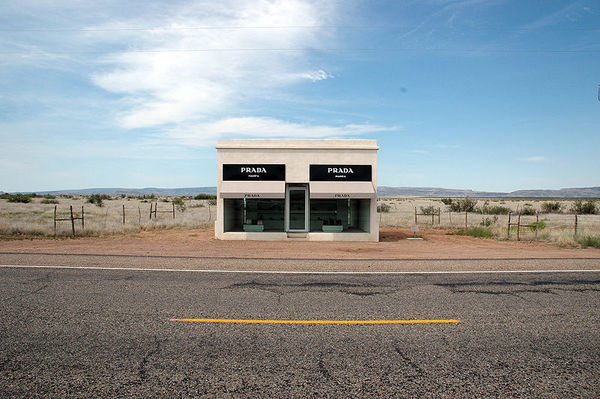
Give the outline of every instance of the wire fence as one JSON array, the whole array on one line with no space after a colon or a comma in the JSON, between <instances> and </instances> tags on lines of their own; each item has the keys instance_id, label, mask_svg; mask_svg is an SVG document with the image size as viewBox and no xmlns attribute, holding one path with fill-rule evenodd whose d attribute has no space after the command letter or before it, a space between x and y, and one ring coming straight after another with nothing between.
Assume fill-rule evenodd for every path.
<instances>
[{"instance_id":1,"label":"wire fence","mask_svg":"<svg viewBox=\"0 0 600 399\"><path fill-rule=\"evenodd\" d=\"M105 200L101 207L88 203L85 198L76 198L72 199L60 199L57 204L46 204L39 202L25 204L9 203L0 200L0 234L10 235L73 236L115 234L129 232L135 232L146 229L181 227L197 228L209 225L215 220L216 212L216 205L209 200L187 200L181 205L163 201L117 200Z\"/></svg>"},{"instance_id":2,"label":"wire fence","mask_svg":"<svg viewBox=\"0 0 600 399\"><path fill-rule=\"evenodd\" d=\"M563 213L559 214L551 213L532 215L520 215L520 229L517 225L509 227L509 216L512 223L517 223L518 214L514 213L510 215L493 215L474 212L450 212L436 209L435 213L425 215L418 213L415 217L415 211L391 209L387 212L382 212L378 215L381 227L391 227L408 228L416 224L420 227L453 229L477 227L485 227L495 230L504 230L504 236L516 239L516 235L512 236L509 232L520 230L519 237L526 237L535 236L537 224L537 232L541 237L544 233L579 234L589 234L596 235L600 234L600 215L580 215Z\"/></svg>"}]
</instances>

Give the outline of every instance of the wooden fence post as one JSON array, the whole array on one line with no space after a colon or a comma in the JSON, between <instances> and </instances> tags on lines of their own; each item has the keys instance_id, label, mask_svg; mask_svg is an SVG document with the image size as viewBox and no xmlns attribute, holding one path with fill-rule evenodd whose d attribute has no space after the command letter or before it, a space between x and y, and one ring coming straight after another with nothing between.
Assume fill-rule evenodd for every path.
<instances>
[{"instance_id":1,"label":"wooden fence post","mask_svg":"<svg viewBox=\"0 0 600 399\"><path fill-rule=\"evenodd\" d=\"M418 225L417 216L417 209L415 206L414 211L414 224L417 225Z\"/></svg>"},{"instance_id":2,"label":"wooden fence post","mask_svg":"<svg viewBox=\"0 0 600 399\"><path fill-rule=\"evenodd\" d=\"M70 216L72 227L72 232L74 238L75 236L75 227L73 211L73 207L71 204L70 209Z\"/></svg>"},{"instance_id":3,"label":"wooden fence post","mask_svg":"<svg viewBox=\"0 0 600 399\"><path fill-rule=\"evenodd\" d=\"M510 235L511 219L511 214L513 213L509 211L508 216L507 234L507 239L510 239Z\"/></svg>"},{"instance_id":4,"label":"wooden fence post","mask_svg":"<svg viewBox=\"0 0 600 399\"><path fill-rule=\"evenodd\" d=\"M54 237L56 238L57 223L56 219L57 215L57 205L55 205L54 210Z\"/></svg>"},{"instance_id":5,"label":"wooden fence post","mask_svg":"<svg viewBox=\"0 0 600 399\"><path fill-rule=\"evenodd\" d=\"M539 217L539 216L537 212L536 213L536 218L535 235L536 240L538 236Z\"/></svg>"},{"instance_id":6,"label":"wooden fence post","mask_svg":"<svg viewBox=\"0 0 600 399\"><path fill-rule=\"evenodd\" d=\"M574 235L577 235L578 223L578 216L576 213L575 216L574 231Z\"/></svg>"},{"instance_id":7,"label":"wooden fence post","mask_svg":"<svg viewBox=\"0 0 600 399\"><path fill-rule=\"evenodd\" d=\"M520 211L518 215L517 228L517 241L520 241L520 220L521 214Z\"/></svg>"},{"instance_id":8,"label":"wooden fence post","mask_svg":"<svg viewBox=\"0 0 600 399\"><path fill-rule=\"evenodd\" d=\"M139 217L138 224L141 224L141 210L139 206L138 207L138 211Z\"/></svg>"},{"instance_id":9,"label":"wooden fence post","mask_svg":"<svg viewBox=\"0 0 600 399\"><path fill-rule=\"evenodd\" d=\"M151 221L152 217L152 202L150 202L150 209L149 218Z\"/></svg>"},{"instance_id":10,"label":"wooden fence post","mask_svg":"<svg viewBox=\"0 0 600 399\"><path fill-rule=\"evenodd\" d=\"M126 224L126 219L125 206L123 203L122 208L122 223L125 224Z\"/></svg>"},{"instance_id":11,"label":"wooden fence post","mask_svg":"<svg viewBox=\"0 0 600 399\"><path fill-rule=\"evenodd\" d=\"M441 208L438 208L438 225L441 225Z\"/></svg>"},{"instance_id":12,"label":"wooden fence post","mask_svg":"<svg viewBox=\"0 0 600 399\"><path fill-rule=\"evenodd\" d=\"M469 228L468 227L468 211L465 211L465 229Z\"/></svg>"},{"instance_id":13,"label":"wooden fence post","mask_svg":"<svg viewBox=\"0 0 600 399\"><path fill-rule=\"evenodd\" d=\"M172 211L173 219L175 219L175 205L176 204L172 203Z\"/></svg>"},{"instance_id":14,"label":"wooden fence post","mask_svg":"<svg viewBox=\"0 0 600 399\"><path fill-rule=\"evenodd\" d=\"M432 228L434 224L434 221L435 211L433 211L431 215L432 221Z\"/></svg>"},{"instance_id":15,"label":"wooden fence post","mask_svg":"<svg viewBox=\"0 0 600 399\"><path fill-rule=\"evenodd\" d=\"M86 228L85 227L85 221L84 210L84 206L82 205L81 215L82 225L82 229Z\"/></svg>"}]
</instances>

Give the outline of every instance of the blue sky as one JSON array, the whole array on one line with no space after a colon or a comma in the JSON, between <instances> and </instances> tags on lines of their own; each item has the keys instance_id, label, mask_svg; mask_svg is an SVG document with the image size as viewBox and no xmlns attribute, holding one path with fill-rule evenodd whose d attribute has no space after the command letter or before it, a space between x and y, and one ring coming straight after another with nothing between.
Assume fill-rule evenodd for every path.
<instances>
[{"instance_id":1,"label":"blue sky","mask_svg":"<svg viewBox=\"0 0 600 399\"><path fill-rule=\"evenodd\" d=\"M500 0L336 1L147 1L23 0L3 5L0 18L0 191L30 191L98 187L178 187L215 186L216 173L215 141L221 138L375 138L379 143L379 185L460 188L493 191L510 191L519 189L600 186L600 100L600 4L596 1L504 1Z\"/></svg>"}]
</instances>

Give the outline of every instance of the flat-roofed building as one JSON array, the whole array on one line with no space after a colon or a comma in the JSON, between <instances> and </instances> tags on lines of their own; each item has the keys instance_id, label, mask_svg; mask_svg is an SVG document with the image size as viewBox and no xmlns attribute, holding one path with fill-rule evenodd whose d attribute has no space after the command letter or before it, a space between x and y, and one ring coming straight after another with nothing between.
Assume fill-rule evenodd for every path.
<instances>
[{"instance_id":1,"label":"flat-roofed building","mask_svg":"<svg viewBox=\"0 0 600 399\"><path fill-rule=\"evenodd\" d=\"M377 214L377 152L379 148L375 140L219 140L217 146L218 173L217 190L217 219L215 223L215 238L229 240L284 240L301 238L318 241L379 241L379 228Z\"/></svg>"}]
</instances>

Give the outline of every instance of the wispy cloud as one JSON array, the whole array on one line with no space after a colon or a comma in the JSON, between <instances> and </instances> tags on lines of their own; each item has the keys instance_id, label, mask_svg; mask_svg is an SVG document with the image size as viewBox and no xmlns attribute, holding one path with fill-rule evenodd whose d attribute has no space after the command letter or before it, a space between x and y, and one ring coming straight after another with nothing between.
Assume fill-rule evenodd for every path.
<instances>
[{"instance_id":1,"label":"wispy cloud","mask_svg":"<svg viewBox=\"0 0 600 399\"><path fill-rule=\"evenodd\" d=\"M417 154L424 154L422 155L429 154L430 154L430 152L426 150L418 149L414 149L409 152Z\"/></svg>"},{"instance_id":2,"label":"wispy cloud","mask_svg":"<svg viewBox=\"0 0 600 399\"><path fill-rule=\"evenodd\" d=\"M313 71L302 73L300 76L303 78L308 79L314 82L318 81L323 80L334 78L334 75L331 74L325 71L320 69L320 70Z\"/></svg>"},{"instance_id":3,"label":"wispy cloud","mask_svg":"<svg viewBox=\"0 0 600 399\"><path fill-rule=\"evenodd\" d=\"M236 107L251 103L276 91L307 80L315 82L333 78L324 68L313 69L309 67L309 50L319 46L328 33L319 31L318 26L325 24L334 16L332 11L318 2L290 0L240 2L236 0L216 2L200 1L174 11L168 18L160 19L160 27L149 31L120 31L121 40L135 43L135 49L151 50L156 52L117 51L104 59L106 70L92 75L93 82L99 87L122 96L122 110L116 123L127 129L162 127L169 132L180 131L190 125L202 127L193 134L211 139L220 134L249 134L248 126L256 125L261 118L236 118L216 119L217 115L230 114ZM134 21L117 21L104 27L137 26ZM93 32L98 40L115 40L114 31L104 38L102 30ZM280 121L279 127L284 126L291 136L297 136L300 130ZM173 27L230 27L226 29L173 29ZM279 26L291 26L316 27L299 29L260 29ZM266 136L270 131L254 129L252 135ZM279 51L292 48L296 51ZM273 119L268 119L273 129ZM245 129L238 131L231 126ZM234 125L233 121L245 121Z\"/></svg>"},{"instance_id":4,"label":"wispy cloud","mask_svg":"<svg viewBox=\"0 0 600 399\"><path fill-rule=\"evenodd\" d=\"M533 30L542 28L564 22L568 20L573 21L578 10L583 10L586 8L582 6L582 1L576 1L565 6L560 9L535 20L525 25L520 29L525 30Z\"/></svg>"},{"instance_id":5,"label":"wispy cloud","mask_svg":"<svg viewBox=\"0 0 600 399\"><path fill-rule=\"evenodd\" d=\"M218 138L223 136L245 138L252 137L275 138L333 138L348 137L400 129L399 127L389 127L367 124L349 124L337 126L325 125L314 125L289 122L267 117L236 117L227 118L211 122L182 125L169 130L166 134L157 137L157 143L165 140L188 146L201 147L214 144Z\"/></svg>"},{"instance_id":6,"label":"wispy cloud","mask_svg":"<svg viewBox=\"0 0 600 399\"><path fill-rule=\"evenodd\" d=\"M542 156L532 156L528 157L522 158L519 160L526 162L531 162L533 163L546 161L547 159L546 157Z\"/></svg>"}]
</instances>

